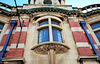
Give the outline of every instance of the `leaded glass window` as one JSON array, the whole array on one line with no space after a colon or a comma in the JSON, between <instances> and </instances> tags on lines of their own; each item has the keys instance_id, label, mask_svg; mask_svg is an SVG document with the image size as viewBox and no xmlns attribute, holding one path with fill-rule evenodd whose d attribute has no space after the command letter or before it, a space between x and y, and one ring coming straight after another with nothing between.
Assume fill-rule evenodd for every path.
<instances>
[{"instance_id":1,"label":"leaded glass window","mask_svg":"<svg viewBox=\"0 0 100 64\"><path fill-rule=\"evenodd\" d=\"M59 28L60 26L60 21L54 20L56 19L48 18L45 20L39 21L39 29L38 42L39 44L45 42L58 42L62 43L64 41L62 41L61 28ZM48 24L48 25L47 26L47 24ZM44 25L44 26L43 27L43 25ZM58 28L58 26L59 26L59 27Z\"/></svg>"},{"instance_id":2,"label":"leaded glass window","mask_svg":"<svg viewBox=\"0 0 100 64\"><path fill-rule=\"evenodd\" d=\"M62 41L61 31L59 29L53 28L52 31L53 37L53 41L59 42L63 42Z\"/></svg>"},{"instance_id":3,"label":"leaded glass window","mask_svg":"<svg viewBox=\"0 0 100 64\"><path fill-rule=\"evenodd\" d=\"M48 28L43 28L45 29L41 29L39 32L39 43L46 42L50 41L49 40L49 32Z\"/></svg>"}]
</instances>

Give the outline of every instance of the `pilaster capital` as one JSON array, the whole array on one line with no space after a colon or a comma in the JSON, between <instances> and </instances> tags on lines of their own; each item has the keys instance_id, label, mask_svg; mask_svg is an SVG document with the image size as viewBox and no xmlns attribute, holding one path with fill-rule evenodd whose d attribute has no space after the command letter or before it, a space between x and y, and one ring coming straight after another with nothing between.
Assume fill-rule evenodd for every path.
<instances>
[{"instance_id":1,"label":"pilaster capital","mask_svg":"<svg viewBox=\"0 0 100 64\"><path fill-rule=\"evenodd\" d=\"M84 21L80 21L80 25L84 25L85 27L86 22Z\"/></svg>"},{"instance_id":2,"label":"pilaster capital","mask_svg":"<svg viewBox=\"0 0 100 64\"><path fill-rule=\"evenodd\" d=\"M17 20L12 20L11 19L10 24L16 26L17 24Z\"/></svg>"}]
</instances>

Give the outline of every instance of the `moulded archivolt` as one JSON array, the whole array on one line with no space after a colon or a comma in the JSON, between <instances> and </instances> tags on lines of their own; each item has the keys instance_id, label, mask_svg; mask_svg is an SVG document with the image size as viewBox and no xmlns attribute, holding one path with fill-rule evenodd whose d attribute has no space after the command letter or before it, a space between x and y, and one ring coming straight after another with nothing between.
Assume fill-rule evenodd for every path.
<instances>
[{"instance_id":1,"label":"moulded archivolt","mask_svg":"<svg viewBox=\"0 0 100 64\"><path fill-rule=\"evenodd\" d=\"M44 16L39 18L34 22L40 22L38 21L44 20L49 18L54 19L60 22L63 21L57 17L49 15L46 15L48 16Z\"/></svg>"},{"instance_id":2,"label":"moulded archivolt","mask_svg":"<svg viewBox=\"0 0 100 64\"><path fill-rule=\"evenodd\" d=\"M87 20L85 21L89 24L90 24L100 21L100 16L96 16Z\"/></svg>"}]
</instances>

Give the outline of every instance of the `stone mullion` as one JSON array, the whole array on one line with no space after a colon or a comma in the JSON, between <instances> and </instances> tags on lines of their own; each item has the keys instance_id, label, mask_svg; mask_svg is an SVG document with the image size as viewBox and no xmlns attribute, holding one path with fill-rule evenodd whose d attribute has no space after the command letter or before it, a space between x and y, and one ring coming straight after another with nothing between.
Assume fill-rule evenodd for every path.
<instances>
[{"instance_id":1,"label":"stone mullion","mask_svg":"<svg viewBox=\"0 0 100 64\"><path fill-rule=\"evenodd\" d=\"M51 22L51 18L49 16L48 22L49 20L49 36L50 42L53 42L52 30Z\"/></svg>"}]
</instances>

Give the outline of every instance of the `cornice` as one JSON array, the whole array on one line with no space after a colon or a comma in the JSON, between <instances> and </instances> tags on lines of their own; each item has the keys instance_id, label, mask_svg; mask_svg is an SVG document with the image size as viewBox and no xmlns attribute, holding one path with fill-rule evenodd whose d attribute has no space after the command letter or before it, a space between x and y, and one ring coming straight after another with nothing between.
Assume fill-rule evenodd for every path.
<instances>
[{"instance_id":1,"label":"cornice","mask_svg":"<svg viewBox=\"0 0 100 64\"><path fill-rule=\"evenodd\" d=\"M73 14L74 15L78 13L79 13L79 11L71 10L67 10L59 8L55 8L47 7L40 7L42 8L38 8L28 9L19 9L19 14L29 14L37 12L57 12L69 15ZM8 11L0 8L1 11L0 14L4 14L10 16L18 15L15 13L17 12Z\"/></svg>"}]
</instances>

